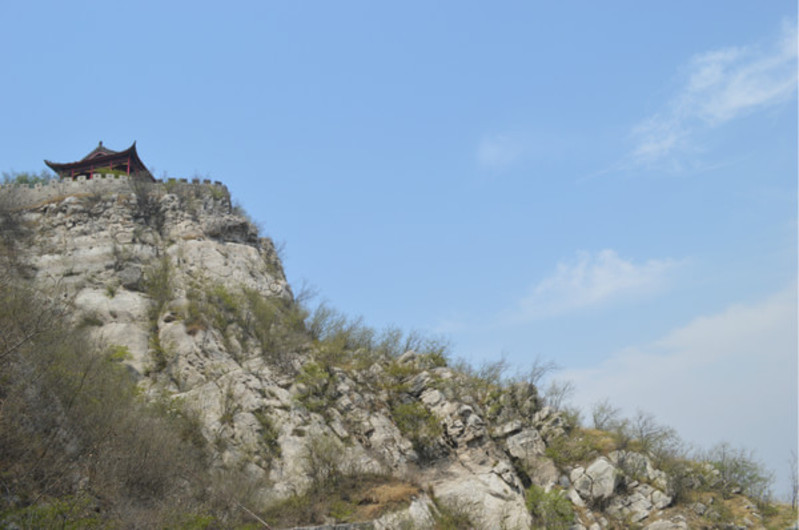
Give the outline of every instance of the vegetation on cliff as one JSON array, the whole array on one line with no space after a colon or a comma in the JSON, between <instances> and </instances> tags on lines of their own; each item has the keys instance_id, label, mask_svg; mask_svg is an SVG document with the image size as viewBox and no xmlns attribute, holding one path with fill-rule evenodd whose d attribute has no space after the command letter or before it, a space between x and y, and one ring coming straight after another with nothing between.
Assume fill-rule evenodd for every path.
<instances>
[{"instance_id":1,"label":"vegetation on cliff","mask_svg":"<svg viewBox=\"0 0 799 530\"><path fill-rule=\"evenodd\" d=\"M696 456L682 447L675 432L644 413L625 419L609 403L600 403L591 413L592 426L581 426L580 415L563 404L569 388L556 385L539 393L541 380L554 366L537 362L526 374L509 376L502 361L476 368L454 361L446 341L396 329L376 330L323 304L314 308L282 287L282 266L270 242L260 243L250 222L235 213L217 189L138 186L125 195L55 198L34 217L0 194L0 507L0 526L25 528L78 527L186 528L285 527L333 522L382 521L380 528L470 528L498 519L508 527L569 528L591 522L605 528L645 527L656 519L671 528L698 527L725 528L749 519L755 527L783 528L797 512L771 502L768 475L749 453L723 445ZM49 244L41 234L57 223L62 235L99 216L115 219L129 240L108 244L108 255L94 270L64 273L62 280L42 285L28 255ZM121 327L117 306L103 313L87 313L77 290L66 285L80 275L85 296L106 303L129 296L146 301L144 310L124 328L144 335L139 353L96 332L110 323ZM195 271L190 253L214 238L228 243L200 256L220 257L222 276L201 259ZM265 271L234 271L234 251L256 255ZM254 276L270 280L269 286L251 282ZM412 518L411 503L424 508ZM522 514L514 520L504 510Z\"/></svg>"}]
</instances>

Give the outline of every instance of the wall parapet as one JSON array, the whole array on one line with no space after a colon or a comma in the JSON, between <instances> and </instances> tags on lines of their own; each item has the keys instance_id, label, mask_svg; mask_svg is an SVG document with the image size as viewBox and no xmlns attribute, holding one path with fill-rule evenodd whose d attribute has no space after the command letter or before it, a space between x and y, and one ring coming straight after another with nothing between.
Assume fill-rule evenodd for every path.
<instances>
[{"instance_id":1,"label":"wall parapet","mask_svg":"<svg viewBox=\"0 0 799 530\"><path fill-rule=\"evenodd\" d=\"M0 184L0 194L4 195L15 207L22 208L30 207L45 202L74 195L105 193L132 193L135 179L125 175L95 173L91 179L82 175L73 179L54 179L44 183L26 184L10 183ZM177 186L200 187L229 195L227 187L221 182L208 179L200 179L170 178L166 180L156 180L152 185L161 192L170 193Z\"/></svg>"}]
</instances>

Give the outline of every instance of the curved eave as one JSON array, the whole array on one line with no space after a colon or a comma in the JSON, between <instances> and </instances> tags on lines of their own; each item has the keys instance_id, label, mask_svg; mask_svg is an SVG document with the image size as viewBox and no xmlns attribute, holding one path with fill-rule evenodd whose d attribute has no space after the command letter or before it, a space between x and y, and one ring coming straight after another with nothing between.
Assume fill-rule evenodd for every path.
<instances>
[{"instance_id":1,"label":"curved eave","mask_svg":"<svg viewBox=\"0 0 799 530\"><path fill-rule=\"evenodd\" d=\"M79 161L67 163L55 163L44 159L44 163L63 178L65 173L72 172L73 170L80 171L90 170L94 168L99 168L107 165L111 166L115 162L125 161L130 158L131 173L142 173L151 180L155 180L152 175L141 160L136 150L136 141L128 149L96 157L89 160L85 158ZM132 169L138 167L138 172Z\"/></svg>"}]
</instances>

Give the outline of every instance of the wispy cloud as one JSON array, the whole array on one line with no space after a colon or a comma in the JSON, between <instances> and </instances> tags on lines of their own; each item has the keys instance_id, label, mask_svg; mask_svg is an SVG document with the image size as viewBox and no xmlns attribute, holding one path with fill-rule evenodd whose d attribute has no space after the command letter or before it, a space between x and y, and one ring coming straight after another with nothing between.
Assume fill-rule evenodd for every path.
<instances>
[{"instance_id":1,"label":"wispy cloud","mask_svg":"<svg viewBox=\"0 0 799 530\"><path fill-rule=\"evenodd\" d=\"M785 23L779 39L767 47L748 46L727 48L699 54L691 59L684 73L684 80L680 88L661 111L637 124L632 131L633 149L619 165L623 169L660 165L677 165L676 157L690 152L697 134L720 126L745 114L790 100L797 87L797 29L795 24Z\"/></svg>"},{"instance_id":2,"label":"wispy cloud","mask_svg":"<svg viewBox=\"0 0 799 530\"><path fill-rule=\"evenodd\" d=\"M676 428L686 440L708 445L724 440L756 449L779 472L796 442L797 301L795 285L753 303L733 305L716 314L699 317L649 344L627 348L590 368L570 370L558 375L575 383L575 403L587 409L599 400L607 398L616 405L625 408L628 414L640 409L654 413L659 420Z\"/></svg>"},{"instance_id":3,"label":"wispy cloud","mask_svg":"<svg viewBox=\"0 0 799 530\"><path fill-rule=\"evenodd\" d=\"M614 250L606 249L596 253L580 252L575 260L559 262L554 273L540 282L532 288L529 294L520 301L516 313L516 319L526 320L556 315L583 308L610 302L619 298L640 296L654 292L663 287L669 274L680 262L671 259L651 260L638 264L621 258Z\"/></svg>"},{"instance_id":4,"label":"wispy cloud","mask_svg":"<svg viewBox=\"0 0 799 530\"><path fill-rule=\"evenodd\" d=\"M506 135L492 135L484 136L479 143L476 154L478 163L482 168L494 171L505 169L520 159L524 152L524 142L513 136L505 134Z\"/></svg>"}]
</instances>

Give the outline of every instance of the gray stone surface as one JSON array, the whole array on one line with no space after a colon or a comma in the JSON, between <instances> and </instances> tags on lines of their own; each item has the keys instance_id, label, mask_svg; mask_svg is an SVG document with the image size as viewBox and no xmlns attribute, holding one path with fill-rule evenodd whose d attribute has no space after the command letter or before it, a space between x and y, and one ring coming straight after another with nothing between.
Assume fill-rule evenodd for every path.
<instances>
[{"instance_id":1,"label":"gray stone surface","mask_svg":"<svg viewBox=\"0 0 799 530\"><path fill-rule=\"evenodd\" d=\"M608 499L614 494L620 478L617 468L606 457L599 457L590 464L587 469L580 467L575 468L570 475L570 479L575 489L583 499L594 501L599 500Z\"/></svg>"},{"instance_id":2,"label":"gray stone surface","mask_svg":"<svg viewBox=\"0 0 799 530\"><path fill-rule=\"evenodd\" d=\"M492 407L464 393L465 377L450 368L425 365L425 357L409 350L395 360L376 361L365 367L329 368L330 384L324 410L312 413L299 399L308 386L295 380L297 371L312 360L313 344L309 342L280 353L284 366L262 351L260 344L240 332L245 323L227 322L191 326L187 319L192 290L217 286L231 293L256 292L267 298L290 301L293 296L271 239L260 238L248 220L231 210L226 187L214 185L157 185L153 188L164 224L161 230L143 221L130 183L123 179L62 183L25 190L0 187L0 193L16 193L36 234L25 258L27 275L43 290L50 290L73 304L75 318L98 342L131 352L126 363L137 376L143 393L157 399L178 399L197 415L204 436L218 451L213 465L241 467L272 484L260 497L273 502L307 488L310 481L305 457L308 440L325 435L335 441L341 452L341 469L410 476L438 500L471 513L477 528L531 528L531 518L525 506L524 488L531 483L546 489L561 488L581 514L573 528L606 528L624 520L655 530L687 528L685 519L655 520L673 505L666 476L645 454L616 450L605 457L592 455L584 466L558 468L545 452L571 429L563 413L540 405L534 386L516 382ZM393 423L391 399L420 405L441 429L427 456ZM316 528L399 528L409 523L418 528L433 527L434 502L425 493L412 500L409 507L365 525L322 526ZM149 276L162 261L168 264L172 291L157 315L147 289ZM276 433L280 457L270 457L262 449L266 418ZM393 367L415 372L398 382L390 380ZM701 479L710 484L719 480L717 470L708 467ZM391 395L385 382L403 388ZM162 355L161 366L154 368L154 354ZM693 504L694 515L707 512Z\"/></svg>"}]
</instances>

